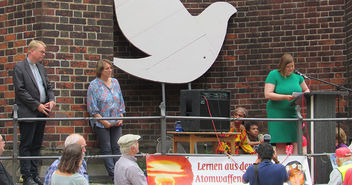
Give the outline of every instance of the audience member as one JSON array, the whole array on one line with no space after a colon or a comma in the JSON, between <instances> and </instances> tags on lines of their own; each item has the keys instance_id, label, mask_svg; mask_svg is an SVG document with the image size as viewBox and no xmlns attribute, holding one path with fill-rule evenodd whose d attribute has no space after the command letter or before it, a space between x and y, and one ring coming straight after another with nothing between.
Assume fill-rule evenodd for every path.
<instances>
[{"instance_id":1,"label":"audience member","mask_svg":"<svg viewBox=\"0 0 352 185\"><path fill-rule=\"evenodd\" d=\"M64 145L65 148L70 145L75 144L79 144L81 147L83 154L83 156L86 151L86 142L84 138L81 135L77 134L70 134L66 139ZM60 158L54 161L48 169L45 176L44 185L50 185L50 182L52 175L58 168L59 162L60 164L61 156ZM87 164L85 160L83 159L81 164L78 170L78 173L84 176L85 180L86 179L88 183L89 181L87 170Z\"/></svg>"},{"instance_id":2,"label":"audience member","mask_svg":"<svg viewBox=\"0 0 352 185\"><path fill-rule=\"evenodd\" d=\"M42 41L33 40L29 43L27 56L25 60L17 63L14 68L13 77L13 82L15 90L15 102L18 106L18 118L43 118L48 117L50 113L56 104L52 85L49 81L44 66L39 62L42 62L45 56L46 46ZM22 156L40 156L40 149L42 144L45 126L46 121L19 121L20 138L19 155ZM39 161L36 159L25 159L20 161L20 171L24 180L24 185L35 185L37 184L42 185L42 182L38 175L38 169L37 169Z\"/></svg>"},{"instance_id":3,"label":"audience member","mask_svg":"<svg viewBox=\"0 0 352 185\"><path fill-rule=\"evenodd\" d=\"M343 185L352 185L352 168L348 169L345 175L344 182L343 180Z\"/></svg>"},{"instance_id":4,"label":"audience member","mask_svg":"<svg viewBox=\"0 0 352 185\"><path fill-rule=\"evenodd\" d=\"M341 127L336 127L336 149L340 148L341 147L349 147L345 144L347 144L347 137L344 131Z\"/></svg>"},{"instance_id":5,"label":"audience member","mask_svg":"<svg viewBox=\"0 0 352 185\"><path fill-rule=\"evenodd\" d=\"M81 145L77 144L71 144L64 148L64 150L57 170L52 174L50 182L50 185L88 185L88 181L79 173L78 173L80 166L81 166L84 155Z\"/></svg>"},{"instance_id":6,"label":"audience member","mask_svg":"<svg viewBox=\"0 0 352 185\"><path fill-rule=\"evenodd\" d=\"M96 69L96 78L90 84L88 88L87 96L87 110L92 117L100 118L105 117L123 117L123 113L125 113L125 106L120 86L118 80L114 78L112 78L113 66L111 61L104 59L97 62ZM123 120L99 120L97 121L93 120L93 128L96 133L99 144L100 150L103 155L117 155L121 154L119 147L117 143L118 140L122 134L122 126ZM104 165L109 175L113 180L114 174L114 165L119 158L118 156L113 158L104 158Z\"/></svg>"},{"instance_id":7,"label":"audience member","mask_svg":"<svg viewBox=\"0 0 352 185\"><path fill-rule=\"evenodd\" d=\"M328 185L342 185L343 181L343 180L348 169L352 168L352 153L350 149L346 147L341 147L337 149L336 150L335 154L336 158L336 163L338 167L338 168L333 169L331 173L330 174L330 179Z\"/></svg>"},{"instance_id":8,"label":"audience member","mask_svg":"<svg viewBox=\"0 0 352 185\"><path fill-rule=\"evenodd\" d=\"M139 145L138 141L141 137L138 135L127 134L127 135L122 136L118 141L119 146L122 153L122 157L117 161L115 165L114 178L114 185L147 185L147 181L145 176L143 172L138 165L136 161L135 155L140 152L139 151Z\"/></svg>"},{"instance_id":9,"label":"audience member","mask_svg":"<svg viewBox=\"0 0 352 185\"><path fill-rule=\"evenodd\" d=\"M264 92L265 98L268 99L267 106L267 118L297 118L297 113L295 107L290 105L290 102L295 98L292 94L295 92L309 92L308 88L302 77L294 73L295 68L295 64L293 56L289 54L284 54L281 58L279 65L279 69L276 69L270 72L265 81L265 85ZM276 151L280 154L285 154L297 153L297 121L268 121L268 127L269 133L271 136L271 143L276 144Z\"/></svg>"},{"instance_id":10,"label":"audience member","mask_svg":"<svg viewBox=\"0 0 352 185\"><path fill-rule=\"evenodd\" d=\"M14 185L14 184L11 177L8 173L0 161L0 184L3 185ZM2 155L5 149L5 142L4 138L0 135L0 156Z\"/></svg>"},{"instance_id":11,"label":"audience member","mask_svg":"<svg viewBox=\"0 0 352 185\"><path fill-rule=\"evenodd\" d=\"M280 164L277 158L277 156L272 147L271 144L267 143L262 143L264 144L260 144L257 150L258 158L254 165L249 166L244 175L243 176L243 183L248 183L248 182L252 185L281 185L288 180L288 175L286 170L284 166ZM272 164L271 160L274 160L276 164Z\"/></svg>"}]
</instances>

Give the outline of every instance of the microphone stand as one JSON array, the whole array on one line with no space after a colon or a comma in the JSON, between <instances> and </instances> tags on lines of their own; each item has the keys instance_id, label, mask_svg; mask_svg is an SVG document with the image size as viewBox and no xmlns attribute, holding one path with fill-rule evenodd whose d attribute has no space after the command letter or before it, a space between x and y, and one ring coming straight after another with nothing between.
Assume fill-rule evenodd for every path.
<instances>
[{"instance_id":1,"label":"microphone stand","mask_svg":"<svg viewBox=\"0 0 352 185\"><path fill-rule=\"evenodd\" d=\"M345 87L341 85L337 85L337 84L326 81L318 78L309 76L306 74L305 74L308 79L311 79L319 81L332 86L336 87L337 91L342 90L347 90L349 93L352 92L352 89ZM301 74L300 76L302 76Z\"/></svg>"}]
</instances>

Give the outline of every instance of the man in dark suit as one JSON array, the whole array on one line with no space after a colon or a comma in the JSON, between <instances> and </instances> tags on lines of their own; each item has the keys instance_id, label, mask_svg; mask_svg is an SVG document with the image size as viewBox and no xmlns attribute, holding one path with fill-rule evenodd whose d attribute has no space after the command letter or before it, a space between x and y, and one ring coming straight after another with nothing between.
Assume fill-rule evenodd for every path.
<instances>
[{"instance_id":1,"label":"man in dark suit","mask_svg":"<svg viewBox=\"0 0 352 185\"><path fill-rule=\"evenodd\" d=\"M18 106L18 118L41 118L48 117L52 109L56 104L52 86L48 79L46 72L43 65L39 63L45 58L46 45L41 41L34 40L29 43L27 58L23 61L16 64L14 68L13 79L15 90L15 102ZM45 125L46 121L19 121L20 136L21 134L19 152L20 156L39 156L44 134ZM38 160L20 160L21 173L24 181L23 185L31 185L42 184L42 182L38 175L37 165L38 167Z\"/></svg>"}]
</instances>

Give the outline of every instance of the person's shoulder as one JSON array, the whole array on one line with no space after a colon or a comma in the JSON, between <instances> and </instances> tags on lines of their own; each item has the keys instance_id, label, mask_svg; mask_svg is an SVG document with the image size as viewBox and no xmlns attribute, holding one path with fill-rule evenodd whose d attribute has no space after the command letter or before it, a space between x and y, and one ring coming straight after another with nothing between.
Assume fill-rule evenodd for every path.
<instances>
[{"instance_id":1,"label":"person's shoulder","mask_svg":"<svg viewBox=\"0 0 352 185\"><path fill-rule=\"evenodd\" d=\"M84 180L84 177L79 173L75 173L70 177L72 178L79 179L83 178Z\"/></svg>"},{"instance_id":2,"label":"person's shoulder","mask_svg":"<svg viewBox=\"0 0 352 185\"><path fill-rule=\"evenodd\" d=\"M246 169L246 173L248 171L250 171L254 170L255 165L256 166L260 167L257 165L260 165L260 162L259 164L255 164L253 163L252 165L248 166L247 170Z\"/></svg>"},{"instance_id":3,"label":"person's shoulder","mask_svg":"<svg viewBox=\"0 0 352 185\"><path fill-rule=\"evenodd\" d=\"M88 184L87 180L84 178L84 176L79 173L77 173L73 174L70 178L74 181L79 182L79 184Z\"/></svg>"},{"instance_id":4,"label":"person's shoulder","mask_svg":"<svg viewBox=\"0 0 352 185\"><path fill-rule=\"evenodd\" d=\"M271 71L270 71L268 75L268 78L273 79L274 77L274 79L279 77L281 75L279 71L277 70L279 69L275 69Z\"/></svg>"},{"instance_id":5,"label":"person's shoulder","mask_svg":"<svg viewBox=\"0 0 352 185\"><path fill-rule=\"evenodd\" d=\"M270 70L269 75L279 75L281 73L277 70L279 69L275 69L271 71Z\"/></svg>"},{"instance_id":6,"label":"person's shoulder","mask_svg":"<svg viewBox=\"0 0 352 185\"><path fill-rule=\"evenodd\" d=\"M111 77L112 83L119 84L119 83L118 79L112 77L112 79Z\"/></svg>"},{"instance_id":7,"label":"person's shoulder","mask_svg":"<svg viewBox=\"0 0 352 185\"><path fill-rule=\"evenodd\" d=\"M286 167L284 165L280 164L273 164L276 169L280 171L284 171L287 172L286 169Z\"/></svg>"},{"instance_id":8,"label":"person's shoulder","mask_svg":"<svg viewBox=\"0 0 352 185\"><path fill-rule=\"evenodd\" d=\"M50 167L57 167L60 162L60 158L57 159L52 163Z\"/></svg>"},{"instance_id":9,"label":"person's shoulder","mask_svg":"<svg viewBox=\"0 0 352 185\"><path fill-rule=\"evenodd\" d=\"M90 82L89 85L90 87L95 86L96 86L100 83L99 82L98 78L96 78Z\"/></svg>"},{"instance_id":10,"label":"person's shoulder","mask_svg":"<svg viewBox=\"0 0 352 185\"><path fill-rule=\"evenodd\" d=\"M23 67L25 64L26 60L22 60L24 61L20 61L15 64L15 67Z\"/></svg>"}]
</instances>

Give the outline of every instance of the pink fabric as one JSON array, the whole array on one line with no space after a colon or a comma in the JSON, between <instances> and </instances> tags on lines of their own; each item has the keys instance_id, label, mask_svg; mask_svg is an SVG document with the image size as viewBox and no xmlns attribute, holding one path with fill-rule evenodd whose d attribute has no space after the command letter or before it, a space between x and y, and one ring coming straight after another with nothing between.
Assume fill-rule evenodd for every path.
<instances>
[{"instance_id":1,"label":"pink fabric","mask_svg":"<svg viewBox=\"0 0 352 185\"><path fill-rule=\"evenodd\" d=\"M302 146L304 147L307 146L307 140L305 136L303 136Z\"/></svg>"},{"instance_id":2,"label":"pink fabric","mask_svg":"<svg viewBox=\"0 0 352 185\"><path fill-rule=\"evenodd\" d=\"M352 185L352 168L350 169L348 169L345 175L345 179L344 180L343 185Z\"/></svg>"}]
</instances>

